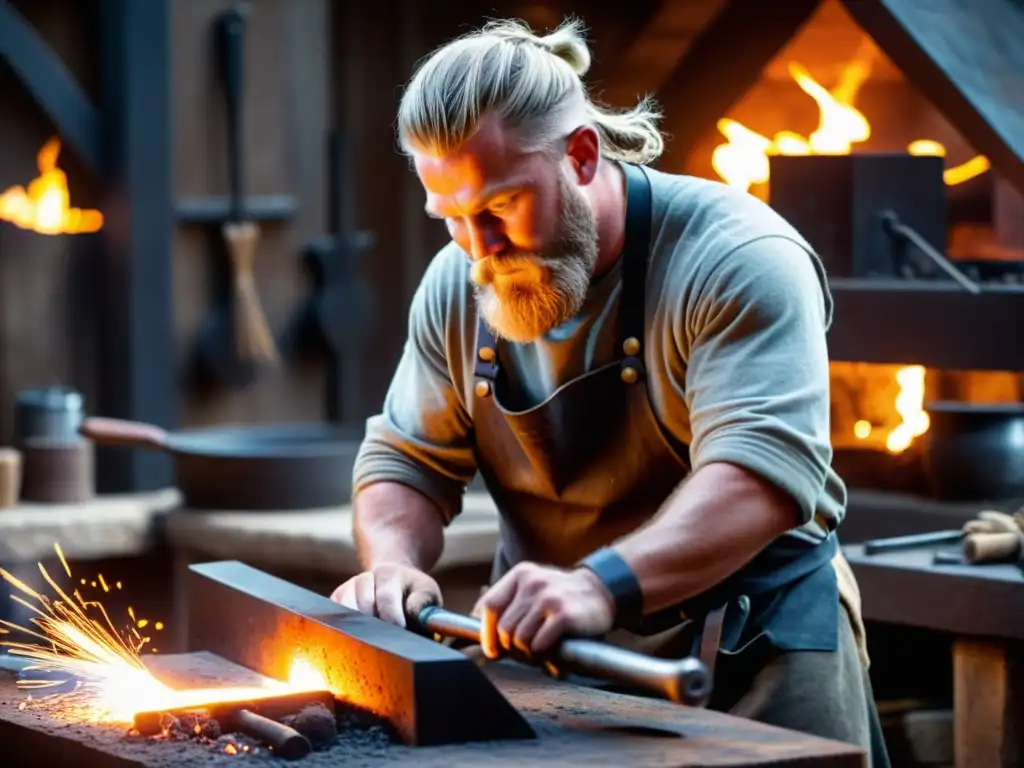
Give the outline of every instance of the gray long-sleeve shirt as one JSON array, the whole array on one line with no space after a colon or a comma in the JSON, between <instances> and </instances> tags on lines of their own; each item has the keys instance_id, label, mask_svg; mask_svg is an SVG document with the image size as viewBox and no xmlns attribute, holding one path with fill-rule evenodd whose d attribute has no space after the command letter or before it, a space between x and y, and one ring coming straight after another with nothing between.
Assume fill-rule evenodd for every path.
<instances>
[{"instance_id":1,"label":"gray long-sleeve shirt","mask_svg":"<svg viewBox=\"0 0 1024 768\"><path fill-rule=\"evenodd\" d=\"M653 196L652 252L647 283L645 360L650 401L663 430L678 444L688 445L692 470L718 460L743 466L788 492L797 501L804 523L797 535L819 538L824 534L820 518L842 521L847 492L830 466L829 375L825 336L833 308L821 262L803 238L769 207L751 196L715 182L649 170ZM380 415L372 417L354 469L355 491L379 481L397 481L418 489L438 504L448 521L460 511L463 491L475 474L472 440L474 368L477 314L466 255L453 243L441 250L429 266L411 305L408 339ZM593 283L580 315L531 344L507 346L501 361L517 406L524 407L548 397L558 386L608 362L617 355L616 312L622 281L617 266Z\"/></svg>"}]
</instances>

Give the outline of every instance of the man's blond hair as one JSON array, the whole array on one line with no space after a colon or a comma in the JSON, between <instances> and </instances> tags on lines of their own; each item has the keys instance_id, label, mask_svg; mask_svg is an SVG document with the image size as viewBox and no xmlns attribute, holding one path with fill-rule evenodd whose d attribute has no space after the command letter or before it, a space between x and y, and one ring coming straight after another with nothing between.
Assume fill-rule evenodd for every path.
<instances>
[{"instance_id":1,"label":"man's blond hair","mask_svg":"<svg viewBox=\"0 0 1024 768\"><path fill-rule=\"evenodd\" d=\"M592 61L581 22L570 18L547 36L536 35L525 23L515 20L494 21L437 49L419 66L402 97L398 114L398 135L403 151L418 150L444 154L458 148L475 133L483 116L495 114L505 127L516 131L528 149L544 150L580 125L589 123L599 132L604 157L640 164L650 163L662 154L665 144L657 125L661 115L649 97L631 109L617 111L593 103L582 80Z\"/></svg>"}]
</instances>

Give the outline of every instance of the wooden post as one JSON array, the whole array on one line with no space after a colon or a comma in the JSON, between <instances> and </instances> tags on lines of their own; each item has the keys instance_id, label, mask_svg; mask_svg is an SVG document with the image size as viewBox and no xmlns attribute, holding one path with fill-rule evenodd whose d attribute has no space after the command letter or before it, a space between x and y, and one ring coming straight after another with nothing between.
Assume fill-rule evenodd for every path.
<instances>
[{"instance_id":1,"label":"wooden post","mask_svg":"<svg viewBox=\"0 0 1024 768\"><path fill-rule=\"evenodd\" d=\"M1010 642L959 639L954 643L954 716L955 768L1007 768L1024 764L1024 694L1024 646Z\"/></svg>"},{"instance_id":2,"label":"wooden post","mask_svg":"<svg viewBox=\"0 0 1024 768\"><path fill-rule=\"evenodd\" d=\"M995 181L993 193L993 221L997 249L1004 253L1004 258L1024 260L1024 195L1002 177Z\"/></svg>"}]
</instances>

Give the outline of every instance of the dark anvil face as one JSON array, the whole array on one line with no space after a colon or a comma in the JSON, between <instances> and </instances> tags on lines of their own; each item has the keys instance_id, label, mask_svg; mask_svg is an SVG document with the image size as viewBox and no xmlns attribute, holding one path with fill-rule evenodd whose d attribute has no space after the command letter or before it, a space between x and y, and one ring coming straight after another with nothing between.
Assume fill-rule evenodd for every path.
<instances>
[{"instance_id":1,"label":"dark anvil face","mask_svg":"<svg viewBox=\"0 0 1024 768\"><path fill-rule=\"evenodd\" d=\"M471 741L532 737L532 729L471 659L438 643L375 618L341 607L322 596L235 561L191 565L187 587L189 649L213 652L243 666L278 680L287 680L295 663L309 664L322 677L330 691L342 701L386 720L406 744L433 745Z\"/></svg>"}]
</instances>

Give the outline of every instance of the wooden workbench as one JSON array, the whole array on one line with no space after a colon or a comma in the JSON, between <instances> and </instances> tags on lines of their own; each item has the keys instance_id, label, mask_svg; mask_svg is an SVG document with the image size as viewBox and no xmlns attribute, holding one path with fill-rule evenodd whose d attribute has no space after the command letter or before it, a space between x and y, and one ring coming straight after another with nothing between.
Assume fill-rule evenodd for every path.
<instances>
[{"instance_id":1,"label":"wooden workbench","mask_svg":"<svg viewBox=\"0 0 1024 768\"><path fill-rule=\"evenodd\" d=\"M843 547L861 588L863 614L866 620L937 630L954 635L954 741L957 768L994 768L1024 765L1024 571L1015 564L970 565L932 565L936 548L870 555L865 554L861 545Z\"/></svg>"},{"instance_id":2,"label":"wooden workbench","mask_svg":"<svg viewBox=\"0 0 1024 768\"><path fill-rule=\"evenodd\" d=\"M33 563L54 558L54 544L59 543L68 560L93 560L146 555L156 544L158 528L157 521L178 504L180 496L177 491L170 489L148 493L100 496L80 504L54 504L22 503L16 507L0 509L0 562L7 564L18 563Z\"/></svg>"},{"instance_id":3,"label":"wooden workbench","mask_svg":"<svg viewBox=\"0 0 1024 768\"><path fill-rule=\"evenodd\" d=\"M415 748L345 732L326 750L313 753L296 763L304 768L345 765L366 768L413 766L417 768L488 768L492 766L629 766L637 768L730 767L866 768L866 756L857 748L706 710L680 707L667 702L609 693L552 680L535 670L504 663L487 665L488 674L502 692L528 718L537 735L536 739ZM18 709L21 698L11 679L0 672L0 762L6 767L61 765L152 768L159 765L184 768L237 765L239 757L225 754L223 744L127 737L123 726L70 725L58 722L39 709Z\"/></svg>"}]
</instances>

